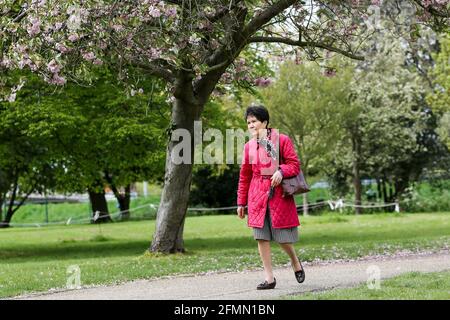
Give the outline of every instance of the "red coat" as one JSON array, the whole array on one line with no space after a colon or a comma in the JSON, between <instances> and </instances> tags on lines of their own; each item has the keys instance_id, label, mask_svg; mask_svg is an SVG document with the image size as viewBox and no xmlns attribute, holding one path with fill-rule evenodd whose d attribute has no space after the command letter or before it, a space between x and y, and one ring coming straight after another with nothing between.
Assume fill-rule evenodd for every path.
<instances>
[{"instance_id":1,"label":"red coat","mask_svg":"<svg viewBox=\"0 0 450 320\"><path fill-rule=\"evenodd\" d=\"M264 227L264 221L268 202L269 204L273 228L290 228L300 225L295 202L293 196L282 197L283 193L281 184L275 187L273 198L268 200L271 182L270 178L275 171L280 167L284 178L296 176L300 171L300 162L295 151L293 144L289 137L283 134L279 134L276 130L272 129L271 141L279 146L279 153L282 160L281 165L278 161L268 157L264 147L257 148L257 144L256 139L252 139L245 144L240 172L237 205L248 206L248 226L260 228Z\"/></svg>"}]
</instances>

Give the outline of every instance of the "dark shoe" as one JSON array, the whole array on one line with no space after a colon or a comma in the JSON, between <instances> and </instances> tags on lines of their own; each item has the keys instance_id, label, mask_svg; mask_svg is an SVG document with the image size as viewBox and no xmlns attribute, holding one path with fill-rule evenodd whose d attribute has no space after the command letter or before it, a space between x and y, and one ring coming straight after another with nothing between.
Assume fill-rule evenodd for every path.
<instances>
[{"instance_id":1,"label":"dark shoe","mask_svg":"<svg viewBox=\"0 0 450 320\"><path fill-rule=\"evenodd\" d=\"M294 272L295 274L296 279L298 283L303 283L305 280L305 274L304 269L302 265L300 259L299 261L300 265L302 269L298 271Z\"/></svg>"},{"instance_id":2,"label":"dark shoe","mask_svg":"<svg viewBox=\"0 0 450 320\"><path fill-rule=\"evenodd\" d=\"M257 286L257 290L263 290L270 289L274 289L276 285L276 280L274 277L274 282L270 283L269 283L266 281L262 283Z\"/></svg>"}]
</instances>

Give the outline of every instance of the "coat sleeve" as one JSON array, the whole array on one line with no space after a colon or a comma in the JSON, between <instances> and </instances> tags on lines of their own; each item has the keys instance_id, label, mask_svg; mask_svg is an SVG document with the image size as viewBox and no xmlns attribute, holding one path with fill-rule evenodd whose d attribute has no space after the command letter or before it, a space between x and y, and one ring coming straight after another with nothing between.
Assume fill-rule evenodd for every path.
<instances>
[{"instance_id":1,"label":"coat sleeve","mask_svg":"<svg viewBox=\"0 0 450 320\"><path fill-rule=\"evenodd\" d=\"M285 140L283 144L281 144L281 162L280 167L282 171L283 178L287 178L294 177L298 175L300 171L300 162L292 142L289 137L285 136Z\"/></svg>"},{"instance_id":2,"label":"coat sleeve","mask_svg":"<svg viewBox=\"0 0 450 320\"><path fill-rule=\"evenodd\" d=\"M240 170L239 182L238 189L237 204L240 206L246 206L248 198L248 193L253 173L252 172L252 166L249 160L248 143L244 147L244 153L242 158L242 162Z\"/></svg>"}]
</instances>

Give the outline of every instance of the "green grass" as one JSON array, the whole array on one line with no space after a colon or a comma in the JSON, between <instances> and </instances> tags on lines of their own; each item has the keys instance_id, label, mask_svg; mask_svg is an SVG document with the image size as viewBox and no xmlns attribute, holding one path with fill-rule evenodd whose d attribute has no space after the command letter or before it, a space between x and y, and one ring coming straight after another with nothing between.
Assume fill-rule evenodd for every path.
<instances>
[{"instance_id":1,"label":"green grass","mask_svg":"<svg viewBox=\"0 0 450 320\"><path fill-rule=\"evenodd\" d=\"M147 249L150 244L154 227L154 220L125 222L102 225L76 225L39 228L18 228L0 229L0 297L11 296L33 291L42 291L54 288L65 288L67 267L77 264L81 270L81 285L106 284L141 278L150 278L176 274L187 274L211 271L234 271L261 267L255 241L252 238L252 231L246 225L245 221L239 219L234 215L188 217L185 227L185 238L186 254L164 255L148 254ZM353 258L374 254L386 254L406 249L411 251L432 250L450 246L450 213L430 213L428 214L381 214L354 216L342 215L328 215L301 217L300 242L295 244L300 256L305 262L320 259ZM288 263L287 256L274 244L273 257L274 264L280 266Z\"/></svg>"},{"instance_id":2,"label":"green grass","mask_svg":"<svg viewBox=\"0 0 450 320\"><path fill-rule=\"evenodd\" d=\"M50 223L55 222L67 221L70 217L74 221L81 219L88 219L92 217L92 211L90 203L86 202L87 203L49 203L47 208L48 212L48 220ZM29 223L46 223L46 208L45 204L25 204L12 217L12 223L26 224ZM131 214L131 218L140 218L144 217L149 218L154 218L156 214L156 208L152 208L149 206L141 208L143 206L153 204L157 207L160 201L160 195L154 194L145 198L143 197L132 199L130 203ZM110 214L115 214L121 210L117 207L117 201L108 201L108 207Z\"/></svg>"},{"instance_id":3,"label":"green grass","mask_svg":"<svg viewBox=\"0 0 450 320\"><path fill-rule=\"evenodd\" d=\"M394 299L403 300L450 300L450 271L425 273L415 272L408 273L385 280L381 281L379 289L369 289L366 284L353 288L335 289L317 293L309 293L302 295L298 295L286 297L286 299L297 300L390 300Z\"/></svg>"}]
</instances>

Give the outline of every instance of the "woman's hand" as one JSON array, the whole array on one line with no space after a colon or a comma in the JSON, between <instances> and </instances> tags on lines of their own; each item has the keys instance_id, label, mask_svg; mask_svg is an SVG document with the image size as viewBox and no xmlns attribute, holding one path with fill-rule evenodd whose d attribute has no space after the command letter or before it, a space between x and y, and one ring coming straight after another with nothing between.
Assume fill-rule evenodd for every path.
<instances>
[{"instance_id":1,"label":"woman's hand","mask_svg":"<svg viewBox=\"0 0 450 320\"><path fill-rule=\"evenodd\" d=\"M271 186L274 187L278 186L281 182L283 178L282 175L278 169L273 175L271 178Z\"/></svg>"},{"instance_id":2,"label":"woman's hand","mask_svg":"<svg viewBox=\"0 0 450 320\"><path fill-rule=\"evenodd\" d=\"M237 211L238 217L242 219L246 218L245 217L245 207L241 206L238 206Z\"/></svg>"}]
</instances>

